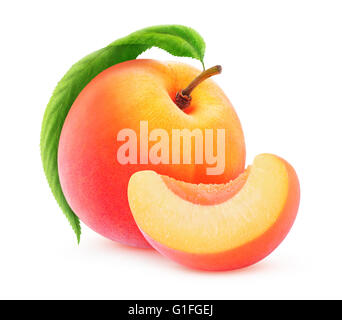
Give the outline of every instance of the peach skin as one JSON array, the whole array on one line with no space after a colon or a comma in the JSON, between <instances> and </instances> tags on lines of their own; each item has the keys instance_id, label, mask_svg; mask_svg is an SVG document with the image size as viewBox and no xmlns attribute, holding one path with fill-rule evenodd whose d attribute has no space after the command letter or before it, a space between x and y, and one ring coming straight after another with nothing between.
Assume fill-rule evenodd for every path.
<instances>
[{"instance_id":1,"label":"peach skin","mask_svg":"<svg viewBox=\"0 0 342 320\"><path fill-rule=\"evenodd\" d=\"M77 216L88 226L105 237L128 245L140 247L150 247L137 227L130 210L127 197L127 187L131 175L137 171L150 170L190 183L224 183L235 178L244 170L245 160L245 147L244 138L240 122L230 102L222 90L211 79L201 82L191 94L191 101L183 101L184 97L177 95L199 75L200 71L186 64L170 62L164 63L152 60L138 59L121 63L107 69L94 78L82 91L73 104L65 121L60 138L58 153L58 171L63 192L68 203ZM188 164L159 163L155 164L140 161L136 164L128 163L124 165L118 162L117 155L122 142L116 140L120 131L128 128L138 133L138 139L143 139L140 129L140 121L146 121L150 131L161 128L171 134L172 129L223 129L227 130L224 171L219 175L210 175L206 173L207 164L192 163ZM138 142L138 155L143 147ZM183 110L178 106L183 104L187 108Z\"/></svg>"},{"instance_id":2,"label":"peach skin","mask_svg":"<svg viewBox=\"0 0 342 320\"><path fill-rule=\"evenodd\" d=\"M298 178L293 168L284 160L274 155L268 154L263 154L256 157L252 165L236 179L227 184L216 185L196 184L191 184L160 175L153 171L143 171L134 173L130 180L128 188L128 199L135 221L149 243L162 254L183 265L193 268L205 270L230 270L245 267L255 263L268 255L280 244L287 234L295 219L299 205L300 191Z\"/></svg>"}]
</instances>

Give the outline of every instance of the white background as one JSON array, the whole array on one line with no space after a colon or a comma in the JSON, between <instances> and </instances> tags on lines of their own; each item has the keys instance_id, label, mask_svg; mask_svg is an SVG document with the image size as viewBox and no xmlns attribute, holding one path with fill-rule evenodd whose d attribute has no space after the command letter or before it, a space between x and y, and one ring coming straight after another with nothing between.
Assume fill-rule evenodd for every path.
<instances>
[{"instance_id":1,"label":"white background","mask_svg":"<svg viewBox=\"0 0 342 320\"><path fill-rule=\"evenodd\" d=\"M342 1L273 1L98 1L32 1L2 1L0 7L1 50L0 55L1 119L0 212L0 298L34 298L187 299L342 298L342 240L341 175L342 71ZM39 148L40 127L45 107L57 82L72 64L87 54L106 45L116 39L144 27L158 24L182 24L193 27L204 37L207 45L205 60L207 66L223 64L223 73L215 78L235 106L243 125L247 146L247 163L251 162L256 154L267 152L275 153L287 159L296 168L301 184L301 202L297 220L288 236L276 251L260 263L245 269L231 272L211 273L193 271L182 267L152 251L129 248L104 239L83 225L81 244L77 245L72 231L50 192L42 169ZM200 68L200 63L194 60L174 57L153 48L142 56L156 59L186 61Z\"/></svg>"}]
</instances>

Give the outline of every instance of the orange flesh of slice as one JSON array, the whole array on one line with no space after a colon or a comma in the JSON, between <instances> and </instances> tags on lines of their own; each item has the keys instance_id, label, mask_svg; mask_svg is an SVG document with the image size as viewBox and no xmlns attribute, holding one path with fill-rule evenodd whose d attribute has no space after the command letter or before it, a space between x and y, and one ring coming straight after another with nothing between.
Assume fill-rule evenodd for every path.
<instances>
[{"instance_id":1,"label":"orange flesh of slice","mask_svg":"<svg viewBox=\"0 0 342 320\"><path fill-rule=\"evenodd\" d=\"M274 225L283 212L289 197L290 176L295 176L295 172L289 176L288 165L282 158L268 154L263 154L256 157L252 166L236 179L226 185L192 185L159 175L153 171L141 171L134 174L129 181L128 196L131 209L136 222L142 232L154 241L168 248L192 254L213 254L237 248L258 238ZM299 192L296 188L293 207L298 207ZM296 179L294 183L297 189L298 182Z\"/></svg>"}]
</instances>

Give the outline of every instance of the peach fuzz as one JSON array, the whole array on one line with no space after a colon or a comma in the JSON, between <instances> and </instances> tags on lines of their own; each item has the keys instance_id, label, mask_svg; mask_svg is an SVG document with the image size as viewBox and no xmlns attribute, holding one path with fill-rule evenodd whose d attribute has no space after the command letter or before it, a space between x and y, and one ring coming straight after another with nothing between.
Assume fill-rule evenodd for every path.
<instances>
[{"instance_id":1,"label":"peach fuzz","mask_svg":"<svg viewBox=\"0 0 342 320\"><path fill-rule=\"evenodd\" d=\"M97 232L110 239L126 244L138 247L150 247L136 225L130 210L127 197L127 190L129 179L134 172L144 170L153 170L158 173L191 183L223 183L235 178L244 170L245 160L245 144L240 122L230 102L221 89L210 79L203 82L191 93L192 99L188 108L181 110L175 103L177 93L184 88L202 72L186 64L172 62L164 63L152 60L138 59L121 63L107 69L94 78L82 91L73 104L66 118L59 141L58 158L58 169L62 189L68 203L80 220ZM124 143L117 141L118 132L123 129L132 129L139 135L140 121L148 121L149 131L161 128L171 134L171 129L227 129L226 165L222 175L210 176L206 174L207 164L120 164L117 159L117 150Z\"/></svg>"},{"instance_id":2,"label":"peach fuzz","mask_svg":"<svg viewBox=\"0 0 342 320\"><path fill-rule=\"evenodd\" d=\"M252 165L236 179L228 184L218 185L189 184L159 175L152 171L137 172L131 177L128 188L128 199L135 221L149 243L162 254L183 265L193 268L205 270L231 270L248 266L264 258L276 248L286 236L295 219L299 205L300 191L298 178L293 168L285 160L270 154L263 154L256 157Z\"/></svg>"}]
</instances>

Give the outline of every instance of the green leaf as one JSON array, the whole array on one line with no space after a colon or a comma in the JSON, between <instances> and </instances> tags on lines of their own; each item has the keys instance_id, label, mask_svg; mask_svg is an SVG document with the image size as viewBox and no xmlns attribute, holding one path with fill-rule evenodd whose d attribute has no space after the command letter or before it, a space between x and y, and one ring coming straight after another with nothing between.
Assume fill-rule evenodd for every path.
<instances>
[{"instance_id":1,"label":"green leaf","mask_svg":"<svg viewBox=\"0 0 342 320\"><path fill-rule=\"evenodd\" d=\"M40 141L41 156L45 173L51 190L64 214L67 218L75 233L79 244L81 232L80 221L68 204L61 188L58 172L57 154L60 135L66 117L72 105L76 98L82 90L93 78L104 70L114 65L125 61L134 59L143 52L152 47L158 47L167 51L172 55L197 59L204 65L203 61L205 49L205 44L202 38L197 32L190 28L179 25L165 25L146 28L133 33L110 44L106 47L90 54L74 64L57 85L49 102L45 111L42 125Z\"/></svg>"}]
</instances>

